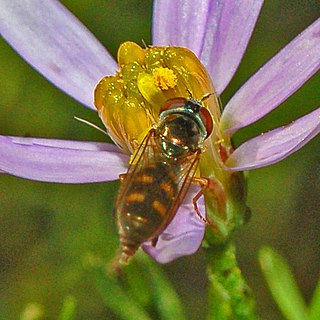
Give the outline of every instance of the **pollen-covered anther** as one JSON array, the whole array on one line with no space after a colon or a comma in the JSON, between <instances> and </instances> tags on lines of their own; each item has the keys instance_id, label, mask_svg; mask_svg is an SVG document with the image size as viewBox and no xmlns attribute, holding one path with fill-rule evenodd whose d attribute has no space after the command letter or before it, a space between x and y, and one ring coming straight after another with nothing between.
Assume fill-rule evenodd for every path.
<instances>
[{"instance_id":1,"label":"pollen-covered anther","mask_svg":"<svg viewBox=\"0 0 320 320\"><path fill-rule=\"evenodd\" d=\"M155 68L153 72L153 76L154 84L160 88L162 90L167 90L171 88L174 88L177 84L177 77L171 69L163 67L157 67L159 68Z\"/></svg>"}]
</instances>

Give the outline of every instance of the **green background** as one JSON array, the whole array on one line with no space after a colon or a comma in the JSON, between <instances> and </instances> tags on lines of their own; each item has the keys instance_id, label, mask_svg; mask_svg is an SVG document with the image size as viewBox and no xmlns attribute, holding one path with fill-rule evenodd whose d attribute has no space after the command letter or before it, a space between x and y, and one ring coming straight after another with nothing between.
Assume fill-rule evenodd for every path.
<instances>
[{"instance_id":1,"label":"green background","mask_svg":"<svg viewBox=\"0 0 320 320\"><path fill-rule=\"evenodd\" d=\"M44 307L45 319L56 319L65 297L70 293L78 299L77 319L117 319L104 305L94 286L93 277L84 262L87 255L92 253L107 260L113 256L117 248L118 242L112 209L118 182L79 185L67 185L29 181L10 176L0 175L0 319L17 319L28 303L35 303ZM275 248L289 261L305 298L309 300L319 275L320 264L319 231L320 222L319 207L319 176L320 140L316 138L301 150L282 162L269 167L249 172L249 204L253 213L250 222L237 233L238 260L246 279L256 295L259 313L262 319L283 319L271 299L257 262L257 252L262 245L269 245ZM80 140L105 141L106 136L74 120L74 115L84 118L101 126L96 113L87 109L57 89L25 63L4 41L0 39L0 134ZM319 2L315 1L266 1L248 49L237 73L222 97L224 105L242 84L261 66L294 37L317 18L320 11ZM126 40L151 43L151 25L152 5L151 1L116 1L64 0L64 4L86 25L115 57L119 45ZM196 254L163 266L182 299L190 319L202 319L206 313L206 282L204 257L201 250ZM262 120L238 133L235 138L236 144L269 129L285 124L315 109L319 103L320 77L313 78L280 107Z\"/></svg>"}]
</instances>

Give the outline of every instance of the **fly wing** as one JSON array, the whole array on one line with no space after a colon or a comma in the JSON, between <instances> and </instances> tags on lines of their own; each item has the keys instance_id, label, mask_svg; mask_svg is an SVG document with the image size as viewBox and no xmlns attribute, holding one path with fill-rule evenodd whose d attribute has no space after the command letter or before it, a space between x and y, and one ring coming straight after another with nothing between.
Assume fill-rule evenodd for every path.
<instances>
[{"instance_id":1,"label":"fly wing","mask_svg":"<svg viewBox=\"0 0 320 320\"><path fill-rule=\"evenodd\" d=\"M175 180L177 184L177 192L174 205L171 209L171 212L168 218L168 220L165 226L166 227L170 222L173 218L176 212L180 205L183 201L189 189L192 179L195 174L198 167L200 156L201 150L198 151L190 153L191 154L185 157L178 163L172 166L172 170L174 170L175 174Z\"/></svg>"},{"instance_id":2,"label":"fly wing","mask_svg":"<svg viewBox=\"0 0 320 320\"><path fill-rule=\"evenodd\" d=\"M157 140L158 139L155 129L151 129L144 139L131 162L131 164L125 177L122 182L116 202L116 208L119 213L125 205L126 197L130 194L139 194L139 198L143 193L144 199L144 212L139 213L147 219L152 219L157 220L156 213L160 219L158 223L157 231L152 234L154 238L159 235L172 219L188 190L192 179L196 171L199 161L199 156L201 151L193 152L181 159L174 159L168 158L164 155L160 145Z\"/></svg>"},{"instance_id":3,"label":"fly wing","mask_svg":"<svg viewBox=\"0 0 320 320\"><path fill-rule=\"evenodd\" d=\"M121 180L121 185L118 194L116 205L117 206L119 201L123 198L122 195L126 193L127 190L131 188L132 183L135 179L135 176L145 167L149 166L151 164L156 162L155 155L159 149L154 142L155 130L151 129L146 136L140 145L131 161L130 160L130 165L127 172Z\"/></svg>"}]
</instances>

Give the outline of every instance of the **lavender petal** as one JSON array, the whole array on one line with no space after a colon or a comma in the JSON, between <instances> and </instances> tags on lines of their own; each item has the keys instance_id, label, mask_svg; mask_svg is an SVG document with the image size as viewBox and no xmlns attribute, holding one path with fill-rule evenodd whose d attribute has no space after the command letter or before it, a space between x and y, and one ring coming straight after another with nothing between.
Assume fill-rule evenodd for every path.
<instances>
[{"instance_id":1,"label":"lavender petal","mask_svg":"<svg viewBox=\"0 0 320 320\"><path fill-rule=\"evenodd\" d=\"M214 1L206 0L202 1L190 0L185 1L181 0L172 1L168 0L154 0L153 19L153 45L168 46L170 45L186 47L192 50L199 57L203 43L203 39L206 29L208 15L210 4Z\"/></svg>"},{"instance_id":2,"label":"lavender petal","mask_svg":"<svg viewBox=\"0 0 320 320\"><path fill-rule=\"evenodd\" d=\"M200 246L204 236L205 228L205 224L197 215L194 210L192 200L197 191L195 186L192 185L185 199L179 209L174 218L164 231L159 237L155 247L153 246L151 242L147 242L142 245L143 250L147 253L159 263L166 263L183 256L190 255L196 252ZM200 212L205 212L204 198L202 196L197 203Z\"/></svg>"},{"instance_id":3,"label":"lavender petal","mask_svg":"<svg viewBox=\"0 0 320 320\"><path fill-rule=\"evenodd\" d=\"M229 171L243 171L263 167L277 162L287 157L291 154L298 150L313 138L320 132L320 107L314 111L302 117L288 125L270 131L252 139L244 143L239 147L235 151L229 158L226 163Z\"/></svg>"},{"instance_id":4,"label":"lavender petal","mask_svg":"<svg viewBox=\"0 0 320 320\"><path fill-rule=\"evenodd\" d=\"M0 171L13 175L28 179L51 182L68 183L85 183L116 180L120 173L126 172L129 157L121 153L117 147L111 144L103 143L42 139L4 136L0 136Z\"/></svg>"},{"instance_id":5,"label":"lavender petal","mask_svg":"<svg viewBox=\"0 0 320 320\"><path fill-rule=\"evenodd\" d=\"M244 0L240 1L228 0L226 1L212 1L207 15L208 19L206 29L206 33L203 42L203 47L200 55L200 59L211 76L216 92L220 95L228 84L236 71L249 42L264 0ZM189 31L191 35L197 36L190 27Z\"/></svg>"},{"instance_id":6,"label":"lavender petal","mask_svg":"<svg viewBox=\"0 0 320 320\"><path fill-rule=\"evenodd\" d=\"M292 41L245 83L229 102L224 111L221 119L220 128L226 134L230 135L239 129L248 125L258 120L278 106L300 87L315 73L320 69L320 18L311 25Z\"/></svg>"},{"instance_id":7,"label":"lavender petal","mask_svg":"<svg viewBox=\"0 0 320 320\"><path fill-rule=\"evenodd\" d=\"M22 57L49 80L58 87L80 102L89 107L95 109L93 102L93 95L94 87L103 76L115 73L117 66L113 58L98 41L59 1L51 0L44 1L30 0L0 0L0 33Z\"/></svg>"}]
</instances>

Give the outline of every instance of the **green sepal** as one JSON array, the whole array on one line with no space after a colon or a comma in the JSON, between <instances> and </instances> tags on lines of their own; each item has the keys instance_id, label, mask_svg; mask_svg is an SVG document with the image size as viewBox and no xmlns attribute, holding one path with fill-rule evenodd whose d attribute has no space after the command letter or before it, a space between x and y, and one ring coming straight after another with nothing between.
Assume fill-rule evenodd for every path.
<instances>
[{"instance_id":1,"label":"green sepal","mask_svg":"<svg viewBox=\"0 0 320 320\"><path fill-rule=\"evenodd\" d=\"M228 243L237 229L244 224L249 221L251 214L250 208L246 205L247 191L247 181L243 172L237 172L233 173L229 173L225 175L224 184L220 184L223 191L223 197L225 197L225 201L223 206L218 206L216 202L219 202L218 195L216 197L212 197L212 192L205 192L206 210L207 219L212 225L207 227L204 245L222 245Z\"/></svg>"}]
</instances>

